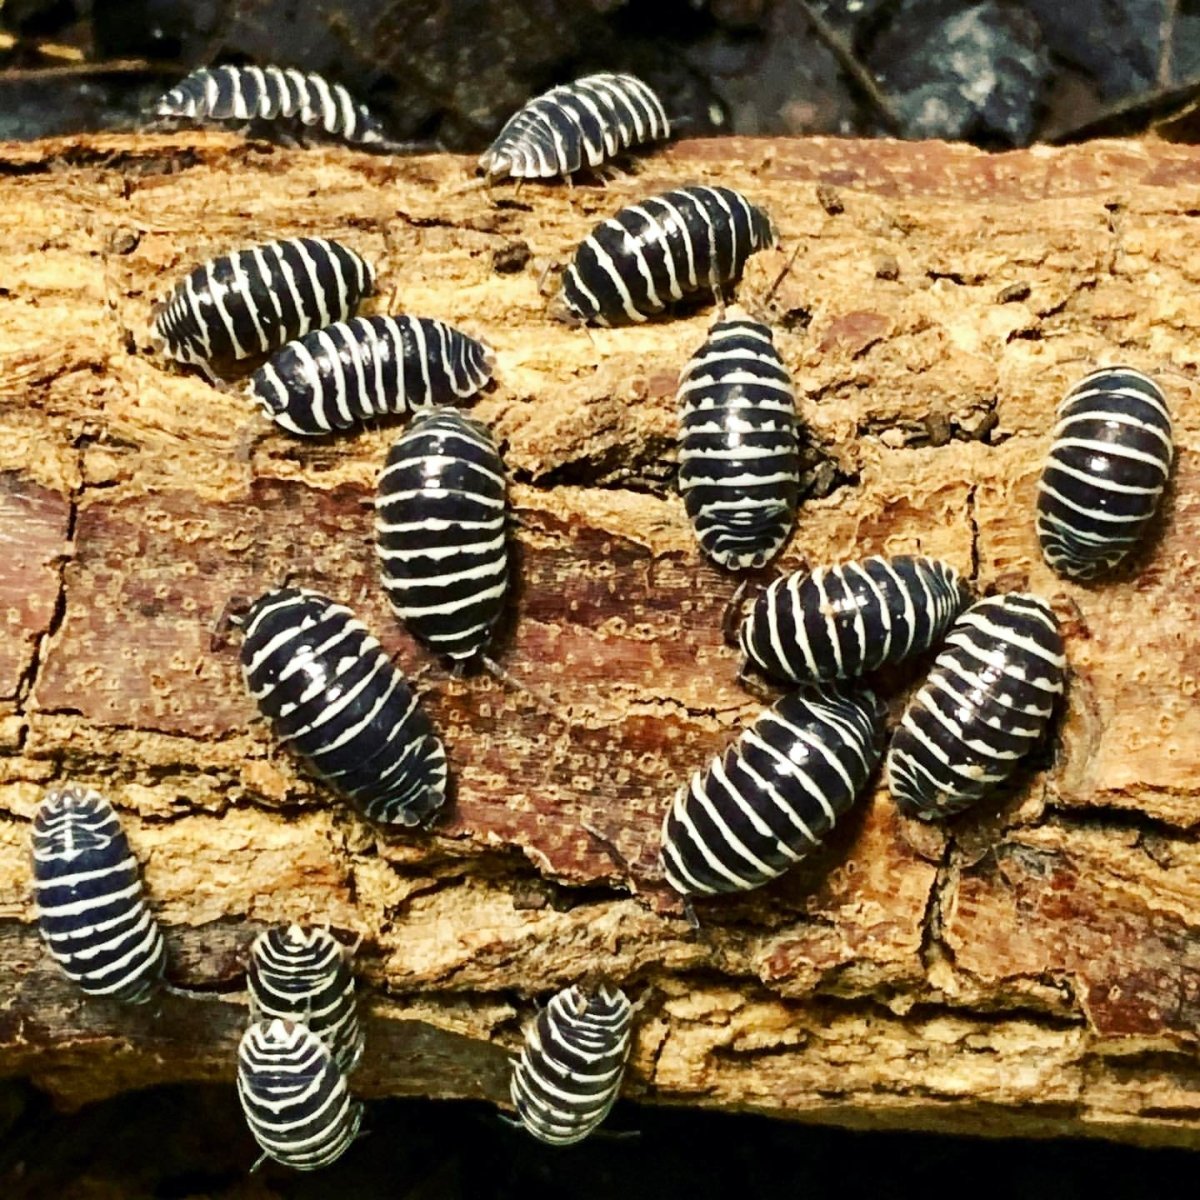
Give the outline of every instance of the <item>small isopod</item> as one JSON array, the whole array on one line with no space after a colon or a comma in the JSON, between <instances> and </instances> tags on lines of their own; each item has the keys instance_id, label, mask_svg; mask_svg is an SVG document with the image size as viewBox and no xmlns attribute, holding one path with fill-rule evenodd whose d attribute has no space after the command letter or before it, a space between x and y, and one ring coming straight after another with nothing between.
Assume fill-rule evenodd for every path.
<instances>
[{"instance_id":1,"label":"small isopod","mask_svg":"<svg viewBox=\"0 0 1200 1200\"><path fill-rule=\"evenodd\" d=\"M248 392L268 417L292 434L316 436L351 430L374 418L463 401L476 394L491 378L495 358L489 346L438 320L403 315L362 317L320 328L288 344L252 375Z\"/></svg>"},{"instance_id":2,"label":"small isopod","mask_svg":"<svg viewBox=\"0 0 1200 1200\"><path fill-rule=\"evenodd\" d=\"M714 323L706 340L681 373L677 399L679 410L679 489L702 549L717 563L733 571L761 566L781 548L792 528L798 498L799 450L795 404L791 381L767 326L745 318Z\"/></svg>"},{"instance_id":3,"label":"small isopod","mask_svg":"<svg viewBox=\"0 0 1200 1200\"><path fill-rule=\"evenodd\" d=\"M540 1141L555 1145L570 1145L583 1139L602 1123L618 1097L631 1045L633 1008L622 989L603 984L590 994L576 985L559 991L527 1029L524 1047L514 1066L510 1087L511 1098L523 1127Z\"/></svg>"},{"instance_id":4,"label":"small isopod","mask_svg":"<svg viewBox=\"0 0 1200 1200\"><path fill-rule=\"evenodd\" d=\"M270 1158L293 1169L306 1171L324 1168L340 1158L358 1136L362 1118L362 1104L350 1096L345 1077L325 1043L303 1023L273 1019L253 1022L243 1034L238 1050L237 1091L246 1122L264 1154L255 1167Z\"/></svg>"},{"instance_id":5,"label":"small isopod","mask_svg":"<svg viewBox=\"0 0 1200 1200\"><path fill-rule=\"evenodd\" d=\"M247 979L252 1014L255 1020L280 1019L303 1023L326 1043L337 1066L347 1075L354 1069L364 1049L364 1036L358 1019L354 977L349 964L349 950L324 928L305 928L294 924L266 930L252 944Z\"/></svg>"},{"instance_id":6,"label":"small isopod","mask_svg":"<svg viewBox=\"0 0 1200 1200\"><path fill-rule=\"evenodd\" d=\"M597 225L578 247L563 277L562 288L550 311L561 321L605 325L644 321L684 297L706 291L721 299L725 287L739 279L749 255L776 242L768 216L738 192L728 188L694 185L673 190L629 206Z\"/></svg>"},{"instance_id":7,"label":"small isopod","mask_svg":"<svg viewBox=\"0 0 1200 1200\"><path fill-rule=\"evenodd\" d=\"M192 270L157 309L151 331L164 344L166 353L180 362L197 365L211 375L244 358L266 354L313 329L348 318L374 287L373 269L357 254L333 240L305 237L264 244L209 260Z\"/></svg>"},{"instance_id":8,"label":"small isopod","mask_svg":"<svg viewBox=\"0 0 1200 1200\"><path fill-rule=\"evenodd\" d=\"M378 482L376 505L377 548L383 583L394 611L420 641L451 659L466 663L485 648L503 609L508 583L506 482L503 462L488 430L452 409L430 409L419 412L393 445Z\"/></svg>"},{"instance_id":9,"label":"small isopod","mask_svg":"<svg viewBox=\"0 0 1200 1200\"><path fill-rule=\"evenodd\" d=\"M1011 776L1020 761L1044 736L1065 680L1065 657L1057 620L1047 603L1034 595L1012 593L979 599L957 619L927 679L911 701L894 736L887 760L888 783L894 800L904 814L928 820L951 815L976 802Z\"/></svg>"},{"instance_id":10,"label":"small isopod","mask_svg":"<svg viewBox=\"0 0 1200 1200\"><path fill-rule=\"evenodd\" d=\"M197 68L149 107L146 115L159 121L187 121L203 124L208 122L293 120L306 130L313 130L347 143L382 147L390 143L379 121L341 85L329 82L317 73L305 73L290 67L224 66Z\"/></svg>"},{"instance_id":11,"label":"small isopod","mask_svg":"<svg viewBox=\"0 0 1200 1200\"><path fill-rule=\"evenodd\" d=\"M749 661L773 678L794 683L853 678L922 653L939 641L966 602L968 596L955 569L927 556L902 555L893 557L874 556L829 567L798 571L773 581L757 598L741 627L740 644Z\"/></svg>"},{"instance_id":12,"label":"small isopod","mask_svg":"<svg viewBox=\"0 0 1200 1200\"><path fill-rule=\"evenodd\" d=\"M633 75L604 73L584 77L553 89L527 103L510 118L478 163L489 180L511 177L518 180L569 176L585 167L594 169L624 150L645 142L669 138L669 121L658 97L649 86Z\"/></svg>"},{"instance_id":13,"label":"small isopod","mask_svg":"<svg viewBox=\"0 0 1200 1200\"><path fill-rule=\"evenodd\" d=\"M33 823L32 848L37 919L43 943L68 977L89 995L110 997L132 1004L148 1002L161 983L166 961L165 945L159 925L144 903L140 869L113 808L103 796L89 788L70 786L47 791Z\"/></svg>"},{"instance_id":14,"label":"small isopod","mask_svg":"<svg viewBox=\"0 0 1200 1200\"><path fill-rule=\"evenodd\" d=\"M1037 508L1037 529L1045 559L1059 575L1088 581L1116 567L1141 540L1158 507L1173 461L1172 424L1163 392L1152 379L1131 367L1113 366L1092 373L1069 391L1059 408L1050 453L1040 481Z\"/></svg>"},{"instance_id":15,"label":"small isopod","mask_svg":"<svg viewBox=\"0 0 1200 1200\"><path fill-rule=\"evenodd\" d=\"M668 884L685 896L700 896L752 890L774 879L819 847L864 789L882 754L885 710L872 691L831 688L824 692L790 693L765 712L702 772L697 771L668 807L662 827L660 859Z\"/></svg>"},{"instance_id":16,"label":"small isopod","mask_svg":"<svg viewBox=\"0 0 1200 1200\"><path fill-rule=\"evenodd\" d=\"M278 588L261 595L243 618L242 665L247 688L280 737L302 756L325 781L352 801L368 819L387 825L413 826L429 822L445 803L447 775L445 751L411 687L364 625L346 607L308 589Z\"/></svg>"}]
</instances>

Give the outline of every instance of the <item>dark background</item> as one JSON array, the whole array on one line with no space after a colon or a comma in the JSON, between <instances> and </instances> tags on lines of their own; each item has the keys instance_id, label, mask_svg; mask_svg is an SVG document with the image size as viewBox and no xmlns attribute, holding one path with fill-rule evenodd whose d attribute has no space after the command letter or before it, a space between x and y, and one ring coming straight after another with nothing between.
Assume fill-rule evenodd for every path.
<instances>
[{"instance_id":1,"label":"dark background","mask_svg":"<svg viewBox=\"0 0 1200 1200\"><path fill-rule=\"evenodd\" d=\"M1143 128L1183 109L1200 93L1200 0L520 0L3 0L0 11L0 139L127 125L144 103L196 65L217 62L276 62L319 71L342 83L386 117L396 138L436 139L452 150L481 151L509 114L535 93L591 70L631 69L656 87L689 133L794 134L822 133L965 139L990 148ZM1170 136L1194 136L1190 121L1171 123Z\"/></svg>"},{"instance_id":2,"label":"dark background","mask_svg":"<svg viewBox=\"0 0 1200 1200\"><path fill-rule=\"evenodd\" d=\"M323 72L349 88L387 120L394 137L436 140L450 149L480 152L512 111L540 90L596 69L633 70L655 86L688 134L825 134L952 138L991 148L1145 131L1182 140L1200 140L1200 0L725 0L343 0L339 3L262 0L0 0L0 140L133 125L140 108L197 64L220 62L275 62ZM391 1200L601 1200L767 1200L818 1197L930 1198L949 1191L1051 1200L1159 1195L1194 1184L1198 1159L1186 1153L1077 1142L1008 1142L889 1133L858 1134L742 1116L620 1106L608 1126L636 1136L599 1136L572 1150L543 1148L479 1105L410 1101L372 1104L368 1120L372 1132L330 1170L306 1177L272 1167L248 1177L256 1150L241 1120L232 1086L177 1087L126 1096L68 1115L56 1114L36 1088L0 1082L0 1199L5 1200L219 1197L223 1200L387 1197Z\"/></svg>"},{"instance_id":3,"label":"dark background","mask_svg":"<svg viewBox=\"0 0 1200 1200\"><path fill-rule=\"evenodd\" d=\"M55 1116L37 1092L12 1084L0 1104L16 1122L7 1132L0 1122L0 1194L7 1200L178 1200L206 1197L223 1200L825 1200L931 1200L944 1194L1012 1200L1146 1200L1195 1189L1196 1157L1186 1151L1142 1149L1081 1141L1000 1141L895 1133L862 1134L742 1116L620 1105L599 1134L573 1148L547 1148L504 1124L483 1104L394 1100L369 1105L367 1123L371 1131L329 1170L301 1175L273 1165L248 1177L256 1150L241 1120L232 1086L166 1087L97 1104L71 1116Z\"/></svg>"}]
</instances>

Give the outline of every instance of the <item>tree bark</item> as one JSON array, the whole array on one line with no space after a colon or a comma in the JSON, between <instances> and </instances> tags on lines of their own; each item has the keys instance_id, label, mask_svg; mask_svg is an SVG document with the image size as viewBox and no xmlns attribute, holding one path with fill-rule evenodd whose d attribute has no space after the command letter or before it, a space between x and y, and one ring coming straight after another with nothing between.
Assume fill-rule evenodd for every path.
<instances>
[{"instance_id":1,"label":"tree bark","mask_svg":"<svg viewBox=\"0 0 1200 1200\"><path fill-rule=\"evenodd\" d=\"M602 972L643 1000L626 1095L646 1101L756 1110L813 1121L1008 1134L1082 1134L1200 1146L1200 721L1197 648L1200 408L1192 381L1200 351L1200 150L1137 141L995 155L939 144L727 140L678 143L606 187L498 189L491 204L459 157L384 159L342 150L288 151L211 133L0 144L0 755L0 1073L29 1075L67 1104L165 1080L229 1079L244 1014L239 954L258 930L278 921L325 922L363 940L357 961L370 1015L360 1092L506 1098L507 1060L538 998ZM587 335L548 320L537 280L604 216L642 195L695 181L736 186L773 215L783 246L750 260L739 300L774 321L806 426L806 498L781 569L875 552L921 551L946 557L980 588L1019 578L1069 611L1070 695L1052 747L1009 797L935 831L900 820L881 786L839 830L827 852L755 895L700 904L694 931L657 878L660 815L677 786L758 712L720 630L736 580L701 561L672 483L675 374L702 339L713 312ZM440 316L497 347L497 386L473 406L503 441L513 484L520 583L498 655L508 670L570 712L566 723L487 677L452 680L396 627L376 582L369 499L394 426L335 441L299 442L267 426L242 399L153 355L148 336L149 305L200 259L261 240L307 233L341 238L380 267L380 310ZM379 836L281 754L241 686L234 643L210 649L211 627L230 596L254 594L288 576L352 604L418 682L450 753L457 798L430 834ZM1160 373L1175 415L1179 460L1160 531L1137 563L1111 582L1086 588L1063 584L1041 563L1031 518L1055 402L1092 364L1123 360ZM29 901L28 824L44 786L67 778L101 787L121 809L171 946L173 980L210 995L131 1012L83 999L39 950Z\"/></svg>"}]
</instances>

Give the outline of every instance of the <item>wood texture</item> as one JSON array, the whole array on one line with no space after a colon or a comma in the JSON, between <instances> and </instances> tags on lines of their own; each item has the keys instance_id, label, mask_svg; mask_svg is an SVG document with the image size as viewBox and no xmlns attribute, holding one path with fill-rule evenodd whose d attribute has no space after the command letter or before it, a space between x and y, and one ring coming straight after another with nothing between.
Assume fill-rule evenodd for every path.
<instances>
[{"instance_id":1,"label":"wood texture","mask_svg":"<svg viewBox=\"0 0 1200 1200\"><path fill-rule=\"evenodd\" d=\"M0 990L0 1072L30 1075L68 1104L165 1079L229 1079L241 1021L239 950L272 921L319 921L358 935L371 1016L361 1091L505 1099L507 1058L539 996L601 971L644 998L627 1094L647 1101L748 1109L816 1121L1044 1135L1070 1133L1200 1145L1200 712L1195 697L1200 669L1200 407L1193 378L1200 355L1200 152L1172 145L1116 143L995 155L936 144L724 141L679 143L605 188L499 190L491 206L463 160L278 150L215 133L0 146ZM587 335L548 321L537 278L599 219L635 197L692 180L737 186L772 213L785 244L752 260L739 298L772 319L799 390L810 492L782 567L879 551L941 554L981 586L1025 578L1069 615L1070 697L1053 745L1011 796L936 832L902 822L881 789L839 832L828 852L754 897L701 904L694 932L655 876L657 826L672 790L756 712L720 628L735 581L701 562L673 487L674 379L713 314ZM473 407L503 438L512 475L521 581L501 655L513 675L554 696L569 722L487 678L451 679L394 626L375 582L369 501L392 429L332 442L295 442L267 427L242 400L154 357L147 334L150 303L203 256L302 232L340 237L380 266L381 308L442 317L494 343L498 385ZM449 747L457 792L453 813L427 836L381 838L278 754L240 685L234 644L210 649L211 626L225 603L288 575L355 605L418 682ZM1121 359L1160 374L1176 416L1179 463L1157 539L1132 569L1103 586L1064 586L1041 564L1031 523L1036 479L1058 397L1089 366ZM27 824L46 783L69 777L101 786L122 809L173 950L173 979L211 995L134 1013L82 1002L38 949L28 895Z\"/></svg>"}]
</instances>

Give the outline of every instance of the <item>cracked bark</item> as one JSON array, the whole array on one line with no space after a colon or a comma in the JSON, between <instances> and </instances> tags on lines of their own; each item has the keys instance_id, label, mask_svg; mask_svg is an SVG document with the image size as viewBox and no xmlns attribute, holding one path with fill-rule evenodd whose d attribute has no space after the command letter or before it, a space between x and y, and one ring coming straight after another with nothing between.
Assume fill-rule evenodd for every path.
<instances>
[{"instance_id":1,"label":"cracked bark","mask_svg":"<svg viewBox=\"0 0 1200 1200\"><path fill-rule=\"evenodd\" d=\"M680 143L604 190L529 188L490 207L459 158L390 161L341 151L287 152L209 134L0 146L0 670L0 1072L30 1075L68 1104L167 1079L230 1079L242 1009L239 953L259 928L280 920L322 921L364 938L359 960L371 1009L361 1091L504 1098L507 1054L538 997L601 969L645 999L627 1093L643 1100L752 1109L815 1121L1200 1144L1200 906L1197 532L1198 332L1200 153L1181 146L1121 142L989 156L950 146L821 141ZM1071 693L1052 751L1006 799L937 832L905 825L880 790L845 824L825 854L756 896L700 905L701 931L692 932L654 879L656 829L670 792L756 712L719 630L735 582L699 561L671 483L674 378L712 314L586 336L547 321L535 282L598 218L638 195L695 180L738 186L773 213L786 244L751 261L740 298L770 315L798 387L816 488L781 567L879 551L941 554L983 586L1013 575L1079 609L1070 635ZM391 430L333 443L295 443L266 431L239 460L251 416L240 399L153 358L146 335L149 304L198 259L252 241L314 232L341 237L379 265L384 303L454 321L498 347L498 386L474 406L507 443L521 580L500 656L509 670L572 709L569 729L487 679L451 680L394 627L377 592L367 503ZM356 606L419 684L448 744L458 789L454 812L427 837L378 838L278 754L239 685L234 647L209 651L210 625L230 595L253 592L289 573ZM1161 534L1135 570L1100 588L1065 588L1040 564L1030 518L1055 400L1091 363L1119 358L1164 374L1178 423L1179 463ZM121 808L171 945L173 978L212 996L132 1014L81 1001L41 955L31 924L24 842L41 788L68 776L103 787ZM522 270L492 269L522 242L533 252Z\"/></svg>"}]
</instances>

